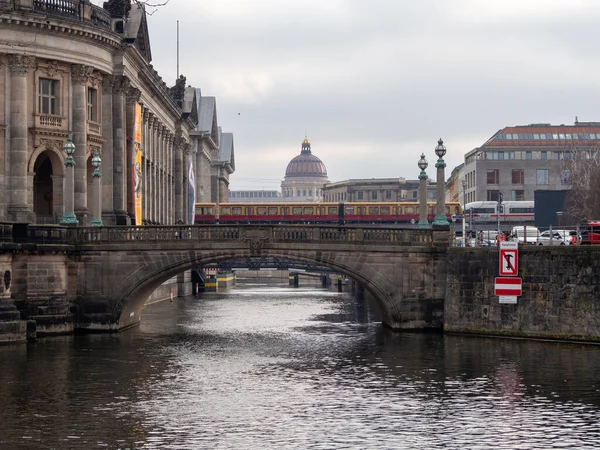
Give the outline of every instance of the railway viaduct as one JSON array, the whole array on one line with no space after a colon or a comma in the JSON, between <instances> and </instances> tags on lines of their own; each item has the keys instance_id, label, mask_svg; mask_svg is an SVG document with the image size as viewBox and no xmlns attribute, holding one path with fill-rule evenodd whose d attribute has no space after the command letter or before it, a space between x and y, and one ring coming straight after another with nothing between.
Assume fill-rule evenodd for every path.
<instances>
[{"instance_id":1,"label":"railway viaduct","mask_svg":"<svg viewBox=\"0 0 600 450\"><path fill-rule=\"evenodd\" d=\"M357 281L375 298L383 314L383 322L392 329L440 329L443 325L443 303L446 285L446 254L449 243L449 232L447 227L433 229L332 226L247 225L110 227L71 228L56 226L4 224L0 230L0 271L5 275L0 291L0 333L13 338L22 333L26 324L35 329L38 336L79 331L119 331L139 323L146 298L161 284L186 270L212 263L255 256L292 259L328 267Z\"/></svg>"}]
</instances>

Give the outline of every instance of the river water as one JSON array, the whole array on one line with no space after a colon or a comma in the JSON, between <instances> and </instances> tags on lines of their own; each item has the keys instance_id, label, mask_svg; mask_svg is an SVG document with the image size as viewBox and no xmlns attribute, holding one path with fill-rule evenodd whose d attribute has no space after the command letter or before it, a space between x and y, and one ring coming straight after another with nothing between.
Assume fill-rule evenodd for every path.
<instances>
[{"instance_id":1,"label":"river water","mask_svg":"<svg viewBox=\"0 0 600 450\"><path fill-rule=\"evenodd\" d=\"M151 305L145 310L140 327L115 335L90 335L47 338L25 345L0 347L0 449L466 449L600 449L600 346L414 333L393 333L380 325L377 307L344 294L310 287L291 288L254 281L226 292Z\"/></svg>"}]
</instances>

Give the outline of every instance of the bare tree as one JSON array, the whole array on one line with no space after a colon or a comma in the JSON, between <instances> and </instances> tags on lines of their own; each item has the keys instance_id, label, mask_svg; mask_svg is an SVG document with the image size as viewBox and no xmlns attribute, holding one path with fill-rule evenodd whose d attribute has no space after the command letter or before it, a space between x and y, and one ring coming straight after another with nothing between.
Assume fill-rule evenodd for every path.
<instances>
[{"instance_id":1,"label":"bare tree","mask_svg":"<svg viewBox=\"0 0 600 450\"><path fill-rule=\"evenodd\" d=\"M579 221L594 219L600 219L600 148L596 146L584 148L573 148L569 153L571 158L565 161L563 172L563 176L567 176L571 189L567 195L565 202L565 212Z\"/></svg>"},{"instance_id":2,"label":"bare tree","mask_svg":"<svg viewBox=\"0 0 600 450\"><path fill-rule=\"evenodd\" d=\"M159 8L168 4L170 0L132 0L133 4L142 5L145 9L147 14L152 15Z\"/></svg>"}]
</instances>

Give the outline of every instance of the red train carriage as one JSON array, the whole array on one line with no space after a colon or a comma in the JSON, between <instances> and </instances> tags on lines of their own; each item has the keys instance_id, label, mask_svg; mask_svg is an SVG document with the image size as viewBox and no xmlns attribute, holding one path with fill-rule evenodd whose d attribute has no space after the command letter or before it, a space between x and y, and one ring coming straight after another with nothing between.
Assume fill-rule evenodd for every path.
<instances>
[{"instance_id":1,"label":"red train carriage","mask_svg":"<svg viewBox=\"0 0 600 450\"><path fill-rule=\"evenodd\" d=\"M279 223L350 224L381 224L416 223L419 219L419 202L369 202L333 203L323 202L319 203L297 202L279 203L224 203L217 206L213 203L197 203L195 223L201 224L208 223L233 223L237 224L246 223ZM455 202L446 203L446 215L449 221L462 218L462 211L459 203ZM429 221L434 220L436 203L430 202L428 206L427 216Z\"/></svg>"}]
</instances>

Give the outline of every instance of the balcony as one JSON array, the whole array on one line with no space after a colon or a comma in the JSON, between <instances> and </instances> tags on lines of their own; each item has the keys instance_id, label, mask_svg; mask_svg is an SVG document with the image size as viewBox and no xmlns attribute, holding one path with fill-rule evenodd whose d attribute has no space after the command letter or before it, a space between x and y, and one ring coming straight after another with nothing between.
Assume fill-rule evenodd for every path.
<instances>
[{"instance_id":1,"label":"balcony","mask_svg":"<svg viewBox=\"0 0 600 450\"><path fill-rule=\"evenodd\" d=\"M101 28L111 29L111 17L109 12L102 8L91 4L84 0L33 0L33 11L40 12L51 16L55 16L63 18L70 18L77 21L82 21L91 22L92 24ZM32 0L16 0L16 5L24 6Z\"/></svg>"},{"instance_id":2,"label":"balcony","mask_svg":"<svg viewBox=\"0 0 600 450\"><path fill-rule=\"evenodd\" d=\"M65 117L61 116L45 114L35 114L35 129L58 130L66 130L65 126L67 121Z\"/></svg>"},{"instance_id":3,"label":"balcony","mask_svg":"<svg viewBox=\"0 0 600 450\"><path fill-rule=\"evenodd\" d=\"M100 136L101 134L101 124L91 121L87 121L87 131L88 135L95 135Z\"/></svg>"}]
</instances>

